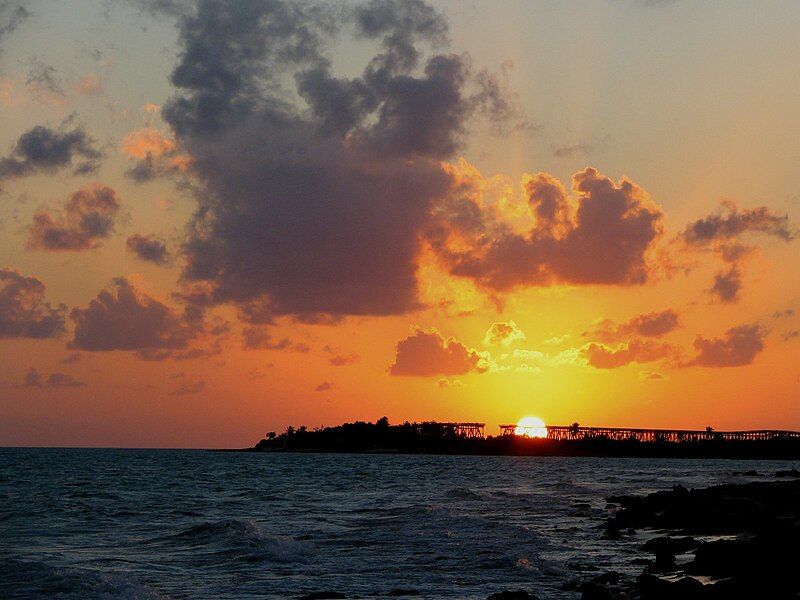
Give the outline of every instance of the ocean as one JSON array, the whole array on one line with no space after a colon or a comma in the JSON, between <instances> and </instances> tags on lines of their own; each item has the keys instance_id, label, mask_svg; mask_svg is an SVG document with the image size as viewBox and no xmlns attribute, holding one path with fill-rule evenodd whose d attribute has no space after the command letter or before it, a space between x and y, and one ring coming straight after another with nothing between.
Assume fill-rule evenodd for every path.
<instances>
[{"instance_id":1,"label":"ocean","mask_svg":"<svg viewBox=\"0 0 800 600\"><path fill-rule=\"evenodd\" d=\"M566 582L611 570L634 574L642 569L630 563L645 534L619 540L603 539L597 527L613 508L605 506L607 496L657 491L678 484L691 488L753 479L740 473L754 469L766 474L792 466L786 462L549 457L428 456L410 455L235 453L180 450L32 449L0 449L0 598L117 599L251 599L295 598L316 591L336 591L349 597L378 598L398 589L413 590L425 598L483 599L500 590L524 588L543 598L579 598L579 593L560 590Z\"/></svg>"}]
</instances>

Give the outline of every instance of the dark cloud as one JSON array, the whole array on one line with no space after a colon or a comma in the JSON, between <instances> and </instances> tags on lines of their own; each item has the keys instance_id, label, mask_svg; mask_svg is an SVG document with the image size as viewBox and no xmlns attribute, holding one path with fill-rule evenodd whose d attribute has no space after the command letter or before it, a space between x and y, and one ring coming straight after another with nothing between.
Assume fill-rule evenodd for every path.
<instances>
[{"instance_id":1,"label":"dark cloud","mask_svg":"<svg viewBox=\"0 0 800 600\"><path fill-rule=\"evenodd\" d=\"M783 334L782 337L783 341L788 341L800 337L800 330L793 329L795 330L790 330Z\"/></svg>"},{"instance_id":2,"label":"dark cloud","mask_svg":"<svg viewBox=\"0 0 800 600\"><path fill-rule=\"evenodd\" d=\"M127 249L135 254L139 259L159 265L164 265L169 263L170 259L170 255L165 242L157 238L153 235L144 235L136 233L127 238L126 245Z\"/></svg>"},{"instance_id":3,"label":"dark cloud","mask_svg":"<svg viewBox=\"0 0 800 600\"><path fill-rule=\"evenodd\" d=\"M63 373L57 372L50 374L45 380L35 368L30 368L24 377L23 382L21 387L28 388L48 389L67 388L86 387L85 383L75 379L70 376Z\"/></svg>"},{"instance_id":4,"label":"dark cloud","mask_svg":"<svg viewBox=\"0 0 800 600\"><path fill-rule=\"evenodd\" d=\"M742 286L742 275L738 265L733 265L728 270L719 273L715 275L714 282L709 291L713 298L722 303L733 303L737 301L740 290Z\"/></svg>"},{"instance_id":5,"label":"dark cloud","mask_svg":"<svg viewBox=\"0 0 800 600\"><path fill-rule=\"evenodd\" d=\"M242 330L242 349L282 350L289 349L292 344L291 340L285 337L275 341L266 328L262 327L248 327Z\"/></svg>"},{"instance_id":6,"label":"dark cloud","mask_svg":"<svg viewBox=\"0 0 800 600\"><path fill-rule=\"evenodd\" d=\"M108 237L113 233L115 221L120 210L120 205L115 192L112 188L94 183L73 193L66 202L62 211L52 214L46 211L40 211L35 214L28 230L29 235L28 246L33 249L54 251L73 251L97 248L101 240Z\"/></svg>"},{"instance_id":7,"label":"dark cloud","mask_svg":"<svg viewBox=\"0 0 800 600\"><path fill-rule=\"evenodd\" d=\"M11 268L3 268L0 272L0 338L31 338L40 339L54 337L64 332L66 306L62 305L54 306L44 300L45 286L38 278L25 276Z\"/></svg>"},{"instance_id":8,"label":"dark cloud","mask_svg":"<svg viewBox=\"0 0 800 600\"><path fill-rule=\"evenodd\" d=\"M653 371L641 371L639 374L639 379L645 381L662 381L667 378L661 373Z\"/></svg>"},{"instance_id":9,"label":"dark cloud","mask_svg":"<svg viewBox=\"0 0 800 600\"><path fill-rule=\"evenodd\" d=\"M694 342L694 346L697 355L687 364L708 367L732 367L748 365L752 363L756 355L764 349L764 332L758 324L736 326L726 331L722 338L705 338L698 335Z\"/></svg>"},{"instance_id":10,"label":"dark cloud","mask_svg":"<svg viewBox=\"0 0 800 600\"><path fill-rule=\"evenodd\" d=\"M333 387L333 383L329 381L325 381L317 385L314 390L316 392L324 392L329 390Z\"/></svg>"},{"instance_id":11,"label":"dark cloud","mask_svg":"<svg viewBox=\"0 0 800 600\"><path fill-rule=\"evenodd\" d=\"M518 234L501 225L490 228L483 224L475 229L478 235L468 233L469 246L467 250L452 248L448 240L455 234L464 235L463 228L459 231L450 226L438 229L432 245L453 274L473 279L484 288L503 291L522 286L542 286L557 283L628 285L641 284L648 280L651 270L646 257L662 231L663 214L642 189L626 179L616 184L591 167L573 175L573 190L577 197L577 206L573 212L562 184L549 175L540 173L530 178L525 186L531 211L537 223L525 234Z\"/></svg>"},{"instance_id":12,"label":"dark cloud","mask_svg":"<svg viewBox=\"0 0 800 600\"><path fill-rule=\"evenodd\" d=\"M604 343L613 343L632 336L645 337L661 337L680 327L679 314L671 309L637 315L624 323L617 324L610 320L604 320L598 324L597 328L591 332L585 332L583 335Z\"/></svg>"},{"instance_id":13,"label":"dark cloud","mask_svg":"<svg viewBox=\"0 0 800 600\"><path fill-rule=\"evenodd\" d=\"M178 147L191 157L193 174L205 185L186 245L185 282L208 282L210 302L267 302L269 315L396 314L419 308L415 261L420 250L419 235L433 206L451 193L453 174L440 162L460 147L468 118L490 101L484 87L478 84L466 56L432 52L445 41L447 28L443 16L422 2L373 1L353 8L331 8L321 4L268 1L230 4L208 1L199 3L196 13L180 20L181 60L171 76L180 93L166 105L162 115L172 127ZM379 52L368 61L361 77L337 78L323 50L331 35L343 27L379 44ZM287 84L293 84L302 103L292 103Z\"/></svg>"},{"instance_id":14,"label":"dark cloud","mask_svg":"<svg viewBox=\"0 0 800 600\"><path fill-rule=\"evenodd\" d=\"M633 363L648 363L676 356L676 349L672 345L659 343L649 340L634 339L628 342L615 347L594 343L587 344L582 350L582 355L590 366L602 369L609 369L621 367Z\"/></svg>"},{"instance_id":15,"label":"dark cloud","mask_svg":"<svg viewBox=\"0 0 800 600\"><path fill-rule=\"evenodd\" d=\"M75 175L84 175L94 172L99 166L99 160L103 154L95 148L93 140L80 128L55 130L42 126L35 126L20 136L10 154L0 159L0 181L29 175L39 172L52 173L64 167L72 167Z\"/></svg>"},{"instance_id":16,"label":"dark cloud","mask_svg":"<svg viewBox=\"0 0 800 600\"><path fill-rule=\"evenodd\" d=\"M42 95L62 100L66 98L66 93L54 67L43 62L35 58L27 74L26 86L35 98Z\"/></svg>"},{"instance_id":17,"label":"dark cloud","mask_svg":"<svg viewBox=\"0 0 800 600\"><path fill-rule=\"evenodd\" d=\"M775 215L766 206L752 209L739 209L734 202L724 202L719 211L689 224L679 237L691 248L710 249L729 266L716 274L709 292L715 301L725 303L734 303L738 301L743 282L743 266L748 255L752 254L755 248L740 242L740 238L749 233L759 233L780 239L787 242L797 238L798 230L789 220L788 215Z\"/></svg>"},{"instance_id":18,"label":"dark cloud","mask_svg":"<svg viewBox=\"0 0 800 600\"><path fill-rule=\"evenodd\" d=\"M136 351L144 358L153 358L153 352L167 354L171 351L184 348L199 332L199 324L187 321L174 313L172 309L155 299L138 292L126 278L117 278L110 289L101 291L85 308L74 308L69 315L75 323L74 339L69 344L70 348L91 351L109 351L113 350Z\"/></svg>"},{"instance_id":19,"label":"dark cloud","mask_svg":"<svg viewBox=\"0 0 800 600\"><path fill-rule=\"evenodd\" d=\"M786 309L784 310L776 311L773 315L773 317L778 319L785 318L793 317L797 312L793 309Z\"/></svg>"},{"instance_id":20,"label":"dark cloud","mask_svg":"<svg viewBox=\"0 0 800 600\"><path fill-rule=\"evenodd\" d=\"M709 245L715 242L735 239L747 232L756 232L765 234L789 241L796 238L798 234L797 228L791 224L787 215L774 215L770 209L764 206L752 209L739 209L734 202L725 202L718 212L698 220L688 225L682 234L683 239L690 245Z\"/></svg>"},{"instance_id":21,"label":"dark cloud","mask_svg":"<svg viewBox=\"0 0 800 600\"><path fill-rule=\"evenodd\" d=\"M358 360L359 356L354 353L345 354L338 351L327 344L323 349L326 353L330 354L329 363L334 366L347 366L353 364Z\"/></svg>"},{"instance_id":22,"label":"dark cloud","mask_svg":"<svg viewBox=\"0 0 800 600\"><path fill-rule=\"evenodd\" d=\"M453 338L445 339L434 329L427 331L415 327L414 334L400 341L396 346L395 361L389 368L389 374L396 376L443 376L462 375L473 371L480 373L486 371L487 367L478 352L467 347Z\"/></svg>"},{"instance_id":23,"label":"dark cloud","mask_svg":"<svg viewBox=\"0 0 800 600\"><path fill-rule=\"evenodd\" d=\"M152 16L164 16L177 17L186 15L192 12L195 2L192 0L126 0L127 3Z\"/></svg>"},{"instance_id":24,"label":"dark cloud","mask_svg":"<svg viewBox=\"0 0 800 600\"><path fill-rule=\"evenodd\" d=\"M178 396L198 394L204 391L206 387L206 382L201 380L196 382L184 382L176 389L170 392L170 396Z\"/></svg>"},{"instance_id":25,"label":"dark cloud","mask_svg":"<svg viewBox=\"0 0 800 600\"><path fill-rule=\"evenodd\" d=\"M507 346L516 341L525 340L525 335L513 320L506 322L497 322L492 324L484 336L483 343L488 346Z\"/></svg>"},{"instance_id":26,"label":"dark cloud","mask_svg":"<svg viewBox=\"0 0 800 600\"><path fill-rule=\"evenodd\" d=\"M11 33L25 20L30 16L30 12L20 4L9 0L0 0L0 43L5 36Z\"/></svg>"}]
</instances>

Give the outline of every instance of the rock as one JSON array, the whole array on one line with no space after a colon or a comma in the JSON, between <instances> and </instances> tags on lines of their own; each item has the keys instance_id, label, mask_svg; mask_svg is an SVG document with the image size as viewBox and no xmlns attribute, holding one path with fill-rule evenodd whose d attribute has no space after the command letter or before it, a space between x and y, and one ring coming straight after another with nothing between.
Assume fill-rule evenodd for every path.
<instances>
[{"instance_id":1,"label":"rock","mask_svg":"<svg viewBox=\"0 0 800 600\"><path fill-rule=\"evenodd\" d=\"M668 552L671 554L681 554L689 551L697 547L698 543L693 537L679 537L661 536L649 539L642 547L642 550L656 554L659 552Z\"/></svg>"},{"instance_id":2,"label":"rock","mask_svg":"<svg viewBox=\"0 0 800 600\"><path fill-rule=\"evenodd\" d=\"M788 477L795 478L800 478L800 472L795 468L788 470L781 470L776 472L774 476L782 478Z\"/></svg>"},{"instance_id":3,"label":"rock","mask_svg":"<svg viewBox=\"0 0 800 600\"><path fill-rule=\"evenodd\" d=\"M389 597L399 597L420 596L422 595L420 591L412 589L394 589L389 591L387 595Z\"/></svg>"},{"instance_id":4,"label":"rock","mask_svg":"<svg viewBox=\"0 0 800 600\"><path fill-rule=\"evenodd\" d=\"M313 592L302 596L300 596L298 600L340 600L345 599L348 597L341 593L333 591L321 591L317 592Z\"/></svg>"},{"instance_id":5,"label":"rock","mask_svg":"<svg viewBox=\"0 0 800 600\"><path fill-rule=\"evenodd\" d=\"M614 594L608 589L600 584L591 582L582 586L581 600L614 600Z\"/></svg>"},{"instance_id":6,"label":"rock","mask_svg":"<svg viewBox=\"0 0 800 600\"><path fill-rule=\"evenodd\" d=\"M673 600L678 599L685 600L689 600L702 597L704 586L697 580L691 577L684 577L676 581L665 580L649 574L643 574L637 580L642 600Z\"/></svg>"},{"instance_id":7,"label":"rock","mask_svg":"<svg viewBox=\"0 0 800 600\"><path fill-rule=\"evenodd\" d=\"M538 600L538 597L522 589L514 591L507 590L490 595L486 600Z\"/></svg>"}]
</instances>

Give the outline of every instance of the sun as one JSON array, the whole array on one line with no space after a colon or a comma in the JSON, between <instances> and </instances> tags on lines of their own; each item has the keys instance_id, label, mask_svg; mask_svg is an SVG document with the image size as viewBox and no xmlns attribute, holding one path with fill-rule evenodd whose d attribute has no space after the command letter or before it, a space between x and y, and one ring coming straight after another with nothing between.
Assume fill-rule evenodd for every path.
<instances>
[{"instance_id":1,"label":"sun","mask_svg":"<svg viewBox=\"0 0 800 600\"><path fill-rule=\"evenodd\" d=\"M519 420L514 431L515 435L534 438L543 438L547 437L547 429L545 423L541 418L534 416L527 416Z\"/></svg>"}]
</instances>

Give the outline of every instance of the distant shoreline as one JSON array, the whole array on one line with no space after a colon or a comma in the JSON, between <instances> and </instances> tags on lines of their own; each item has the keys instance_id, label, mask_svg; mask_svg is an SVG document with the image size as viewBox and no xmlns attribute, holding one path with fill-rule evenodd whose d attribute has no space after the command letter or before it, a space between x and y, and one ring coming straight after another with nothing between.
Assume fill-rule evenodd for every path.
<instances>
[{"instance_id":1,"label":"distant shoreline","mask_svg":"<svg viewBox=\"0 0 800 600\"><path fill-rule=\"evenodd\" d=\"M520 456L557 456L725 459L754 460L800 460L800 439L792 432L779 432L780 436L762 439L733 439L729 436L709 429L702 437L696 435L675 441L660 435L650 435L654 430L624 430L629 431L647 431L652 441L641 441L637 438L612 439L609 435L593 435L599 428L583 428L593 433L588 437L578 437L577 432L573 439L535 438L511 434L485 437L469 436L459 432L453 424L432 422L389 425L388 420L382 419L375 423L359 422L314 430L289 428L280 435L271 433L254 446L242 451L263 452L393 454ZM613 435L620 430L606 429Z\"/></svg>"}]
</instances>

